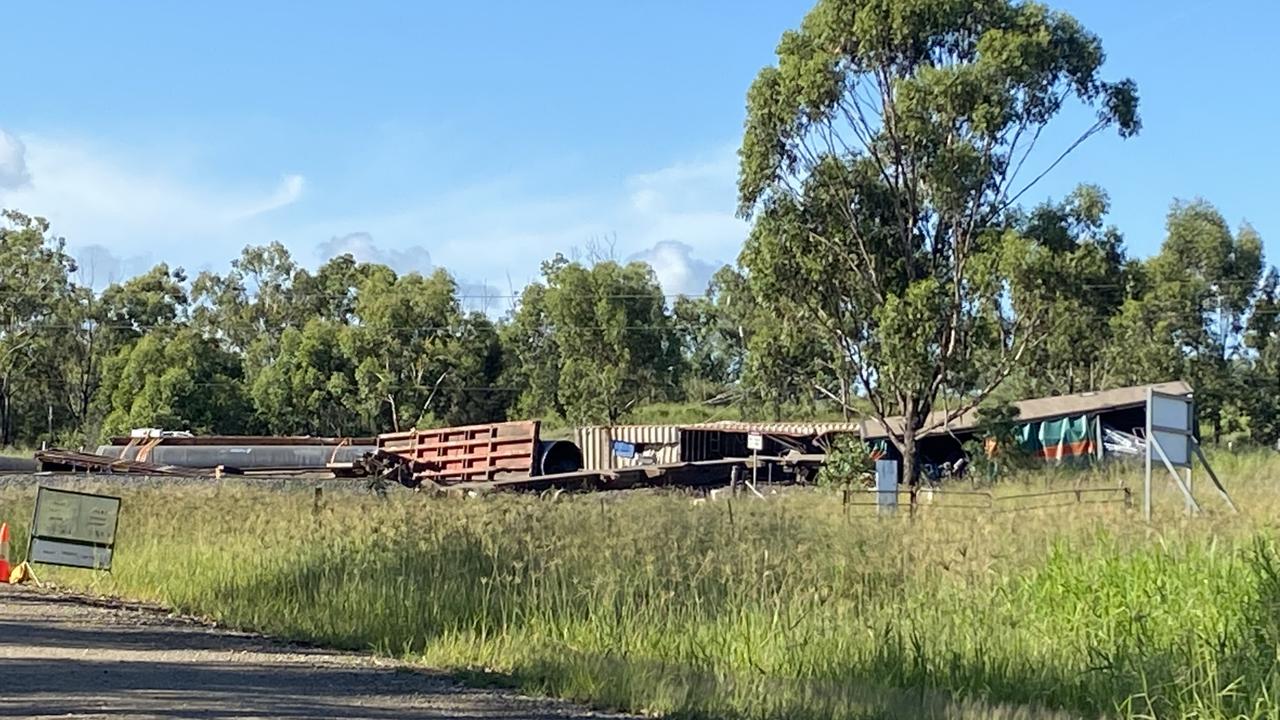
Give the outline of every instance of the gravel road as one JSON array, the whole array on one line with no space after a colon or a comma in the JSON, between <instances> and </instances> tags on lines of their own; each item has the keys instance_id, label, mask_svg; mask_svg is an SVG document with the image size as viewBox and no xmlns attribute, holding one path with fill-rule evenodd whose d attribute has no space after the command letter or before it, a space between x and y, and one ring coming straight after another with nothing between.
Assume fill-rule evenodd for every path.
<instances>
[{"instance_id":1,"label":"gravel road","mask_svg":"<svg viewBox=\"0 0 1280 720\"><path fill-rule=\"evenodd\" d=\"M558 701L522 697L508 691L467 689L443 675L365 655L308 648L215 628L153 608L0 585L0 718L200 718L289 718L396 720L412 718L530 719L619 718L624 716L586 711Z\"/></svg>"}]
</instances>

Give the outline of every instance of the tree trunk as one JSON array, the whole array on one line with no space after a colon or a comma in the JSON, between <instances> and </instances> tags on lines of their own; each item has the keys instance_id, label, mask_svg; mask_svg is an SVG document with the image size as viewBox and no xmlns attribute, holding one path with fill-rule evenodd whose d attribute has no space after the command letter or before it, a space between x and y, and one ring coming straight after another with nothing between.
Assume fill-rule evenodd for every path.
<instances>
[{"instance_id":1,"label":"tree trunk","mask_svg":"<svg viewBox=\"0 0 1280 720\"><path fill-rule=\"evenodd\" d=\"M11 436L10 395L7 381L6 381L0 394L0 400L2 400L2 407L0 407L0 447L7 447L12 443Z\"/></svg>"},{"instance_id":2,"label":"tree trunk","mask_svg":"<svg viewBox=\"0 0 1280 720\"><path fill-rule=\"evenodd\" d=\"M902 457L902 471L901 476L902 482L913 488L918 485L919 477L919 465L917 455L917 439L915 435L917 428L917 419L915 409L915 402L901 402L904 408L903 423L903 434L899 447Z\"/></svg>"},{"instance_id":3,"label":"tree trunk","mask_svg":"<svg viewBox=\"0 0 1280 720\"><path fill-rule=\"evenodd\" d=\"M390 408L393 432L400 432L397 406L394 394L388 393L387 398Z\"/></svg>"},{"instance_id":4,"label":"tree trunk","mask_svg":"<svg viewBox=\"0 0 1280 720\"><path fill-rule=\"evenodd\" d=\"M843 372L837 372L837 378L840 385L840 400L843 418L845 422L851 421L851 415L849 399L849 383L846 379Z\"/></svg>"},{"instance_id":5,"label":"tree trunk","mask_svg":"<svg viewBox=\"0 0 1280 720\"><path fill-rule=\"evenodd\" d=\"M919 466L916 455L916 439L913 431L909 430L904 433L901 444L900 450L902 454L902 470L901 477L902 481L911 487L915 487L918 483L919 477Z\"/></svg>"}]
</instances>

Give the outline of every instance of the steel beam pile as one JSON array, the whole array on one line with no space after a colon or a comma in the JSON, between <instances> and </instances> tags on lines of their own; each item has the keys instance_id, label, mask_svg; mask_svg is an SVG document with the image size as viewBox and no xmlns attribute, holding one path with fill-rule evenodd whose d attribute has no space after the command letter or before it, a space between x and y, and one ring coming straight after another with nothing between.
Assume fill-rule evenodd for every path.
<instances>
[{"instance_id":1,"label":"steel beam pile","mask_svg":"<svg viewBox=\"0 0 1280 720\"><path fill-rule=\"evenodd\" d=\"M79 472L184 477L213 477L210 473L194 469L162 465L76 451L56 449L36 451L34 456L41 472Z\"/></svg>"}]
</instances>

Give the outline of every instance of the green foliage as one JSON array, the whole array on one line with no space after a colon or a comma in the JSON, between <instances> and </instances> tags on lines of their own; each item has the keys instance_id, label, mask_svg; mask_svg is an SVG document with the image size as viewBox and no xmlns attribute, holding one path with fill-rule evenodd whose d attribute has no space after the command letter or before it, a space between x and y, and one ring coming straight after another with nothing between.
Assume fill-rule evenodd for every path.
<instances>
[{"instance_id":1,"label":"green foliage","mask_svg":"<svg viewBox=\"0 0 1280 720\"><path fill-rule=\"evenodd\" d=\"M142 275L109 286L101 294L100 311L105 333L103 341L113 348L133 341L145 334L159 328L171 327L183 319L190 301L184 285L187 279L185 272L180 267L171 271L167 264L161 263Z\"/></svg>"},{"instance_id":2,"label":"green foliage","mask_svg":"<svg viewBox=\"0 0 1280 720\"><path fill-rule=\"evenodd\" d=\"M314 318L301 329L287 328L282 335L278 358L256 374L249 389L258 415L273 434L313 434L335 436L351 436L368 433L374 424L359 414L359 391L355 377L355 363L345 348L351 328L329 320Z\"/></svg>"},{"instance_id":3,"label":"green foliage","mask_svg":"<svg viewBox=\"0 0 1280 720\"><path fill-rule=\"evenodd\" d=\"M255 344L273 346L280 338L285 328L296 323L298 306L293 302L293 281L299 271L289 252L282 244L276 242L269 245L245 247L240 257L232 261L230 273L223 275L203 271L192 283L191 296L195 304L193 315L196 327L209 336L220 338L233 352L244 352Z\"/></svg>"},{"instance_id":4,"label":"green foliage","mask_svg":"<svg viewBox=\"0 0 1280 720\"><path fill-rule=\"evenodd\" d=\"M970 464L969 471L976 477L991 481L998 479L1004 473L1041 467L1042 462L1032 457L1022 449L1018 438L1019 420L1019 410L1010 402L989 402L978 407L976 439L966 444L965 451Z\"/></svg>"},{"instance_id":5,"label":"green foliage","mask_svg":"<svg viewBox=\"0 0 1280 720\"><path fill-rule=\"evenodd\" d=\"M588 266L558 256L543 266L544 284L527 288L505 336L514 367L507 377L522 391L518 407L526 411L558 411L572 424L614 423L639 402L673 399L679 397L684 360L672 317L668 314L664 296L650 267L636 262L624 266L609 260Z\"/></svg>"},{"instance_id":6,"label":"green foliage","mask_svg":"<svg viewBox=\"0 0 1280 720\"><path fill-rule=\"evenodd\" d=\"M1022 398L1184 378L1193 384L1207 439L1273 444L1280 440L1280 275L1264 272L1261 237L1247 224L1233 232L1220 212L1204 200L1173 203L1161 252L1146 261L1127 257L1121 232L1108 224L1109 198L1101 188L1084 184L1061 200L1019 207L1045 168L1030 167L1051 148L1036 147L1083 105L1094 115L1067 151L1104 129L1128 137L1140 129L1134 84L1104 80L1102 43L1070 16L1039 4L997 0L819 0L797 28L781 36L775 64L762 70L749 90L737 186L740 212L753 223L736 265L717 270L702 295L669 301L644 263L548 261L503 320L464 311L455 280L442 270L416 275L342 254L310 270L279 243L245 247L224 272L187 273L164 264L99 291L75 283L76 267L44 219L5 210L0 233L0 446L54 441L90 444L101 434L137 423L311 434L365 434L418 425L460 424L530 416L556 427L593 423L905 416L905 431L892 438L914 476L914 446L942 397L954 415L994 397ZM215 400L198 388L218 388Z\"/></svg>"},{"instance_id":7,"label":"green foliage","mask_svg":"<svg viewBox=\"0 0 1280 720\"><path fill-rule=\"evenodd\" d=\"M0 375L0 447L53 429L45 426L46 410L63 403L62 388L57 377L50 370L59 366L65 355L62 341L68 333L61 332L59 326L66 324L79 296L69 277L76 265L65 250L65 241L50 234L48 221L12 211L3 211L0 215Z\"/></svg>"},{"instance_id":8,"label":"green foliage","mask_svg":"<svg viewBox=\"0 0 1280 720\"><path fill-rule=\"evenodd\" d=\"M1127 261L1121 235L1115 227L1103 225L1110 205L1106 192L1094 186L1080 186L1060 204L1044 203L1017 220L1020 232L1049 254L1041 281L1050 291L1044 307L1016 307L1018 314L1042 311L1051 330L1039 344L1027 348L1024 364L1014 375L1015 392L1021 398L1073 393L1100 387L1106 378L1108 350L1112 337L1108 325L1120 310L1132 281L1133 265Z\"/></svg>"},{"instance_id":9,"label":"green foliage","mask_svg":"<svg viewBox=\"0 0 1280 720\"><path fill-rule=\"evenodd\" d=\"M827 453L827 457L817 476L818 485L847 489L861 486L874 479L875 463L868 446L858 438L847 436L839 436Z\"/></svg>"},{"instance_id":10,"label":"green foliage","mask_svg":"<svg viewBox=\"0 0 1280 720\"><path fill-rule=\"evenodd\" d=\"M1271 445L1280 441L1280 344L1277 340L1277 333L1280 329L1280 273L1273 267L1267 273L1248 321L1245 342L1253 357L1232 364L1233 374L1241 377L1238 386L1242 391L1238 404L1247 417L1250 438L1257 443Z\"/></svg>"},{"instance_id":11,"label":"green foliage","mask_svg":"<svg viewBox=\"0 0 1280 720\"><path fill-rule=\"evenodd\" d=\"M1019 412L1016 406L1010 402L984 404L977 408L977 435L992 442L996 451L1001 452L1007 451L1017 446L1018 442L1017 434L1019 419Z\"/></svg>"},{"instance_id":12,"label":"green foliage","mask_svg":"<svg viewBox=\"0 0 1280 720\"><path fill-rule=\"evenodd\" d=\"M504 363L501 385L514 388L519 392L512 409L515 415L526 417L542 415L563 418L565 413L558 396L560 369L560 351L547 308L547 286L534 282L524 289L517 309L500 330Z\"/></svg>"},{"instance_id":13,"label":"green foliage","mask_svg":"<svg viewBox=\"0 0 1280 720\"><path fill-rule=\"evenodd\" d=\"M365 416L379 418L378 426L397 428L475 423L501 414L501 404L493 405L488 397L476 402L471 395L485 392L497 379L498 369L493 359L497 349L496 329L482 316L467 317L462 311L454 279L441 269L426 277L413 273L399 277L386 268L370 273L360 285L354 312L360 321L351 329L348 353L356 364L355 376Z\"/></svg>"},{"instance_id":14,"label":"green foliage","mask_svg":"<svg viewBox=\"0 0 1280 720\"><path fill-rule=\"evenodd\" d=\"M709 398L741 382L746 356L747 337L758 323L754 316L757 306L744 277L735 268L725 265L714 274L704 295L696 297L681 296L673 305L672 313L682 352L687 359L689 380L701 383L712 393L701 393Z\"/></svg>"},{"instance_id":15,"label":"green foliage","mask_svg":"<svg viewBox=\"0 0 1280 720\"><path fill-rule=\"evenodd\" d=\"M1202 418L1210 422L1215 439L1221 434L1223 418L1233 413L1238 399L1249 395L1236 369L1246 350L1246 319L1251 311L1263 270L1261 238L1246 224L1233 236L1223 216L1209 203L1199 200L1189 203L1175 202L1168 215L1166 239L1159 254L1145 263L1142 294L1127 300L1113 321L1112 383L1125 384L1180 378L1188 380L1196 390L1197 407ZM1257 320L1255 339L1269 332L1263 320Z\"/></svg>"},{"instance_id":16,"label":"green foliage","mask_svg":"<svg viewBox=\"0 0 1280 720\"><path fill-rule=\"evenodd\" d=\"M122 348L104 363L102 386L99 395L104 416L104 432L112 434L127 433L131 428L153 427L202 433L235 434L253 430L251 405L244 391L239 359L189 327L172 332L147 334L133 344Z\"/></svg>"},{"instance_id":17,"label":"green foliage","mask_svg":"<svg viewBox=\"0 0 1280 720\"><path fill-rule=\"evenodd\" d=\"M820 0L796 31L785 32L777 48L778 64L760 71L747 96L748 116L740 154L740 212L756 220L741 259L756 293L786 323L817 327L835 353L832 369L846 403L853 385L872 402L876 416L905 415L906 431L892 438L906 460L906 475L915 478L914 441L940 392L982 399L1050 332L1048 307L1061 292L1044 280L1063 269L1054 263L1053 250L1022 234L1007 212L1029 183L1017 177L1027 153L1069 98L1098 109L1084 137L1113 126L1125 137L1139 130L1133 82L1101 80L1102 45L1069 16L1038 5L992 0L977 3L942 0Z\"/></svg>"}]
</instances>

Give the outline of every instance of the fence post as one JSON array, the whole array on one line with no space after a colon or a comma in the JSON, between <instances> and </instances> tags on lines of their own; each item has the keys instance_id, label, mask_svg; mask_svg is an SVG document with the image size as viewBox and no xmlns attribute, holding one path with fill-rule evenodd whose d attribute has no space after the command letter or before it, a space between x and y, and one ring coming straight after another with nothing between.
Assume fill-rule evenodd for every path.
<instances>
[{"instance_id":1,"label":"fence post","mask_svg":"<svg viewBox=\"0 0 1280 720\"><path fill-rule=\"evenodd\" d=\"M1124 501L1124 505L1127 510L1131 510L1133 506L1132 492L1128 487L1123 488Z\"/></svg>"},{"instance_id":2,"label":"fence post","mask_svg":"<svg viewBox=\"0 0 1280 720\"><path fill-rule=\"evenodd\" d=\"M313 516L318 516L322 510L323 500L323 490L321 485L317 484L314 488L312 512Z\"/></svg>"}]
</instances>

